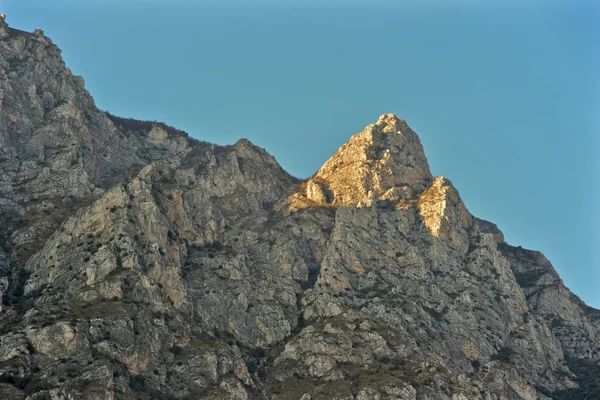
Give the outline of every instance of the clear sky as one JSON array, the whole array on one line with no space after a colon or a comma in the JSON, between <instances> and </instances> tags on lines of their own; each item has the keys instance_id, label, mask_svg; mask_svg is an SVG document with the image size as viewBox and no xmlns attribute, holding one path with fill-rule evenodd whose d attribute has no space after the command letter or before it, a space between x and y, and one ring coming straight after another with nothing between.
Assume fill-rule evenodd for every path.
<instances>
[{"instance_id":1,"label":"clear sky","mask_svg":"<svg viewBox=\"0 0 600 400\"><path fill-rule=\"evenodd\" d=\"M264 1L38 0L0 0L0 8L11 26L30 31L39 26L59 45L70 69L82 76L100 108L121 116L163 121L186 131L196 138L226 145L244 136L269 151L291 174L303 178L312 175L348 138L383 113L394 113L405 119L421 137L433 173L451 178L473 215L498 223L509 243L542 251L553 263L569 288L591 305L600 308L600 139L600 2L594 1L372 1Z\"/></svg>"}]
</instances>

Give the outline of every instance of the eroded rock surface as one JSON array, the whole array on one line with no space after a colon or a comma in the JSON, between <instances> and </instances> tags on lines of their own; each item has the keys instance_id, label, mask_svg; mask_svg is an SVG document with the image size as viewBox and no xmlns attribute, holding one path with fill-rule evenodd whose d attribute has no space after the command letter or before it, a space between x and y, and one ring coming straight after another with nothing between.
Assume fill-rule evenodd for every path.
<instances>
[{"instance_id":1,"label":"eroded rock surface","mask_svg":"<svg viewBox=\"0 0 600 400\"><path fill-rule=\"evenodd\" d=\"M301 208L313 205L331 204L335 206L348 205L371 205L374 200L391 199L395 200L412 191L411 186L416 184L418 191L422 182L431 178L431 173L419 138L404 121L391 114L383 114L375 124L368 125L363 131L351 137L350 141L341 147L338 152L325 163L314 176L303 185L303 190L294 199L292 206Z\"/></svg>"},{"instance_id":2,"label":"eroded rock surface","mask_svg":"<svg viewBox=\"0 0 600 400\"><path fill-rule=\"evenodd\" d=\"M334 399L343 400L394 399L560 399L595 398L600 354L600 312L585 305L564 286L548 260L540 253L507 245L501 231L493 224L471 216L449 179L432 176L419 139L404 121L389 113L349 140L313 177L301 183L283 171L271 155L243 139L226 148L199 142L164 124L118 118L97 109L79 77L72 76L60 57L60 50L40 31L28 33L9 28L0 17L0 293L3 298L0 323L0 399Z\"/></svg>"}]
</instances>

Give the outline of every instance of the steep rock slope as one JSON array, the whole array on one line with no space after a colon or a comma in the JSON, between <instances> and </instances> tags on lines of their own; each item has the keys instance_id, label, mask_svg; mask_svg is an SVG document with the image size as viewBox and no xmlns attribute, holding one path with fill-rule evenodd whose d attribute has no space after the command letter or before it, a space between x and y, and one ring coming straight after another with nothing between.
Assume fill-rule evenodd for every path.
<instances>
[{"instance_id":1,"label":"steep rock slope","mask_svg":"<svg viewBox=\"0 0 600 400\"><path fill-rule=\"evenodd\" d=\"M396 198L404 193L410 185L419 184L432 177L419 138L405 122L390 114L382 116L376 124L370 125L361 133L353 136L348 143L342 146L337 154L330 158L307 183L306 194L307 199L319 203L330 203L334 205L370 204L375 198Z\"/></svg>"},{"instance_id":2,"label":"steep rock slope","mask_svg":"<svg viewBox=\"0 0 600 400\"><path fill-rule=\"evenodd\" d=\"M82 206L90 203L108 188L118 183L151 162L161 159L175 165L191 150L198 147L215 147L188 138L186 134L162 124L118 118L97 109L81 78L72 74L60 56L60 51L40 30L30 33L10 28L1 16L0 23L0 242L4 255L11 246L12 262L20 266L32 254L40 248L48 237L69 215ZM8 261L0 262L0 276L6 276L9 270ZM11 278L15 287L19 285L18 275Z\"/></svg>"},{"instance_id":3,"label":"steep rock slope","mask_svg":"<svg viewBox=\"0 0 600 400\"><path fill-rule=\"evenodd\" d=\"M242 139L232 146L220 147L191 140L183 133L165 125L117 118L96 109L80 78L72 76L60 58L60 52L40 30L32 34L11 29L0 19L0 144L2 247L0 254L0 289L4 295L0 323L0 399L112 399L153 398L176 399L498 399L597 398L599 348L599 310L590 309L566 288L548 261L539 253L510 246L495 225L471 216L449 179L432 177L419 139L405 122L388 113L349 140L312 178L300 183L288 175L267 152Z\"/></svg>"}]
</instances>

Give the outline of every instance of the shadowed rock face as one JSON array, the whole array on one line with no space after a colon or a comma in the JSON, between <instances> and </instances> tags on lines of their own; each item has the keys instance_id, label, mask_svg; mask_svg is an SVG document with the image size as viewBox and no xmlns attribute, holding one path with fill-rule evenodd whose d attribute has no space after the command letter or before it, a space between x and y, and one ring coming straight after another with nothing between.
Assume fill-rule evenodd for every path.
<instances>
[{"instance_id":1,"label":"shadowed rock face","mask_svg":"<svg viewBox=\"0 0 600 400\"><path fill-rule=\"evenodd\" d=\"M432 177L418 137L405 122L388 113L349 140L309 181L297 182L268 153L243 139L226 148L199 142L164 124L118 118L96 109L81 80L64 67L58 48L40 31L32 34L9 28L0 17L0 292L3 297L0 324L0 398L13 399L196 399L499 399L594 398L600 347L600 312L586 306L567 289L542 254L508 245L496 225L471 216L449 179Z\"/></svg>"}]
</instances>

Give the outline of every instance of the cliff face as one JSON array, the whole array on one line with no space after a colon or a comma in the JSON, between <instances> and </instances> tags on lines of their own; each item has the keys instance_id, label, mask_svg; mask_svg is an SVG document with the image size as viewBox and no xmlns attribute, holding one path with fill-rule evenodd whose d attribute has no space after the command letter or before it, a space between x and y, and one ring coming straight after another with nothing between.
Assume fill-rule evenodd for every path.
<instances>
[{"instance_id":1,"label":"cliff face","mask_svg":"<svg viewBox=\"0 0 600 400\"><path fill-rule=\"evenodd\" d=\"M496 225L471 216L449 179L432 177L419 139L405 122L388 113L349 140L312 178L300 183L287 174L268 153L243 139L226 148L199 142L164 124L120 119L96 109L80 78L72 75L60 58L60 50L40 31L31 34L9 28L2 17L0 27L0 288L3 298L0 322L0 399L62 399L203 398L226 399L497 399L595 398L600 360L600 312L586 306L564 286L549 262L539 253L507 245Z\"/></svg>"}]
</instances>

